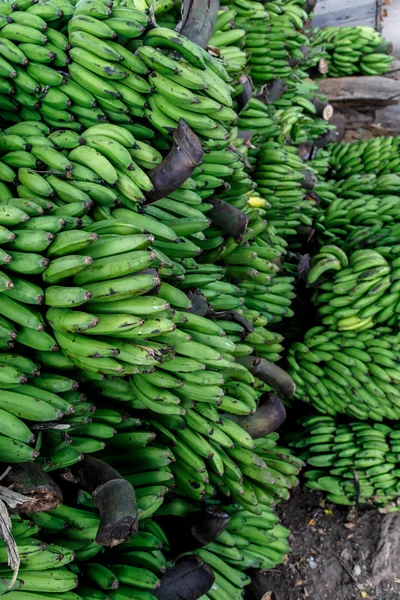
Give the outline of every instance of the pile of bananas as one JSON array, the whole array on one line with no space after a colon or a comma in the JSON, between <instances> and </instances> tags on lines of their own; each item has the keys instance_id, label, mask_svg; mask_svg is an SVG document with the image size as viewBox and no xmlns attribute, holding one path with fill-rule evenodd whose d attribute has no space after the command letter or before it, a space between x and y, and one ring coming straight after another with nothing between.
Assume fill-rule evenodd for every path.
<instances>
[{"instance_id":1,"label":"pile of bananas","mask_svg":"<svg viewBox=\"0 0 400 600\"><path fill-rule=\"evenodd\" d=\"M398 389L399 375L396 368L399 358L397 351L399 338L395 330L388 327L376 327L372 330L364 331L339 331L318 326L308 330L303 342L294 342L290 348L287 358L290 373L296 383L298 397L316 406L319 411L333 415L344 413L360 419L371 419L380 421L385 418L397 420L399 416L399 393Z\"/></svg>"},{"instance_id":2,"label":"pile of bananas","mask_svg":"<svg viewBox=\"0 0 400 600\"><path fill-rule=\"evenodd\" d=\"M201 547L186 553L186 555L197 555L214 570L215 580L213 586L208 593L199 599L240 600L243 596L243 589L250 581L250 577L243 572L248 569L255 568L269 569L276 565L284 562L285 556L290 550L287 540L289 531L278 523L277 517L273 510L266 508L259 516L233 505L218 507L227 522L226 528L221 532L215 540ZM178 500L172 502L162 510L163 515L170 515L187 519L191 519L199 507Z\"/></svg>"},{"instance_id":3,"label":"pile of bananas","mask_svg":"<svg viewBox=\"0 0 400 600\"><path fill-rule=\"evenodd\" d=\"M310 39L311 46L318 49L312 61L313 52L307 56L307 67L311 66L310 62L316 64L323 56L328 64L328 77L340 77L358 74L373 76L382 74L388 71L393 60L393 56L389 56L393 45L372 27L365 26L351 27L353 26L337 27L332 26L317 30L313 30Z\"/></svg>"},{"instance_id":4,"label":"pile of bananas","mask_svg":"<svg viewBox=\"0 0 400 600\"><path fill-rule=\"evenodd\" d=\"M330 176L338 180L347 179L348 175L357 173L364 174L373 174L380 176L389 173L396 173L400 172L400 159L398 153L400 141L398 137L389 137L378 137L351 143L339 142L341 143L329 147L330 153Z\"/></svg>"},{"instance_id":5,"label":"pile of bananas","mask_svg":"<svg viewBox=\"0 0 400 600\"><path fill-rule=\"evenodd\" d=\"M354 421L342 425L329 416L316 415L302 418L299 423L301 430L288 436L288 442L292 447L300 450L300 454L310 466L306 473L307 487L327 493L327 499L337 504L352 505L359 503L373 503L387 510L397 510L400 485L399 478L400 472L398 467L399 457L399 446L397 442L400 436L398 426L391 426L384 424L371 424Z\"/></svg>"},{"instance_id":6,"label":"pile of bananas","mask_svg":"<svg viewBox=\"0 0 400 600\"><path fill-rule=\"evenodd\" d=\"M278 110L274 113L281 123L281 129L278 140L282 143L289 139L295 145L316 140L329 131L334 131L335 127L327 122L333 115L333 110L326 97L319 92L318 84L309 79L307 72L298 69L292 73L294 81L287 81L288 90L279 98L271 105Z\"/></svg>"},{"instance_id":7,"label":"pile of bananas","mask_svg":"<svg viewBox=\"0 0 400 600\"><path fill-rule=\"evenodd\" d=\"M248 61L248 71L256 87L260 87L277 78L287 79L291 77L293 62L303 60L302 46L307 46L309 42L307 37L302 31L309 17L302 6L304 2L276 0L263 4L247 0L245 8L242 1L227 5L239 13L235 18L235 26L242 29L245 35L242 47L250 54Z\"/></svg>"},{"instance_id":8,"label":"pile of bananas","mask_svg":"<svg viewBox=\"0 0 400 600\"><path fill-rule=\"evenodd\" d=\"M73 2L22 0L0 5L0 102L3 124L0 140L0 463L15 512L9 523L22 562L9 600L36 600L60 594L61 600L196 600L241 600L252 569L270 569L286 560L289 531L280 524L273 506L289 498L307 455L293 456L274 433L286 417L281 399L297 396L332 416L341 411L361 419L397 419L397 317L400 294L397 290L397 139L331 148L303 160L299 144L324 145L332 132L330 106L306 73L309 9L301 0L274 0L263 5L252 0L235 0L196 18L172 0L78 0ZM313 237L314 226L322 240L329 240L313 258L308 278L324 326L309 330L302 343L294 341L287 357L288 372L277 365L285 355L283 321L295 316L297 258ZM12 577L6 541L0 545L2 560L0 594L8 590ZM365 71L384 51L373 38L360 63ZM203 18L210 35L204 40L197 27ZM351 251L359 238L372 248ZM397 453L394 430L388 449Z\"/></svg>"},{"instance_id":9,"label":"pile of bananas","mask_svg":"<svg viewBox=\"0 0 400 600\"><path fill-rule=\"evenodd\" d=\"M394 257L390 248L364 249L354 251L347 256L342 249L334 245L328 245L321 248L319 253L314 256L311 269L308 274L308 283L318 285L313 298L323 324L330 327L335 331L361 331L372 328L377 324L396 326L397 322L399 296L397 279L398 258ZM331 272L329 278L325 275L333 270L333 278Z\"/></svg>"},{"instance_id":10,"label":"pile of bananas","mask_svg":"<svg viewBox=\"0 0 400 600\"><path fill-rule=\"evenodd\" d=\"M305 168L304 163L298 155L296 147L292 146L282 147L278 142L267 141L261 147L258 157L257 167L254 176L258 186L258 191L270 205L267 214L269 223L275 228L279 236L290 240L291 247L296 246L297 238L302 236L302 228L307 229L313 225L313 218L317 211L315 201L311 196L307 196L307 188L315 186L316 180L313 172Z\"/></svg>"},{"instance_id":11,"label":"pile of bananas","mask_svg":"<svg viewBox=\"0 0 400 600\"><path fill-rule=\"evenodd\" d=\"M382 239L383 244L376 241L376 245L390 246L390 242L386 243L381 234L384 227L386 233L396 227L400 216L400 197L396 195L376 196L369 194L361 194L356 198L349 198L339 197L328 204L327 209L319 212L316 223L321 234L321 239L327 239L340 246L348 252L364 243L364 238L368 238L377 234L377 238Z\"/></svg>"}]
</instances>

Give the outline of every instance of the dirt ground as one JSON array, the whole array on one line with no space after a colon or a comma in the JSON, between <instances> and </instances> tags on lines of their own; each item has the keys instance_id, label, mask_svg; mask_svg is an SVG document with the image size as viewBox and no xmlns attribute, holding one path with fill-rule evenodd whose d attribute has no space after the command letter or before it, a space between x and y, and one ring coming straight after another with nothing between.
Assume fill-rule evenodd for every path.
<instances>
[{"instance_id":1,"label":"dirt ground","mask_svg":"<svg viewBox=\"0 0 400 600\"><path fill-rule=\"evenodd\" d=\"M326 503L319 493L297 489L291 499L278 507L283 524L292 530L291 541L292 550L286 564L267 574L273 593L265 596L270 600L358 600L363 598L367 600L400 600L400 513L384 515L372 508L349 509Z\"/></svg>"}]
</instances>

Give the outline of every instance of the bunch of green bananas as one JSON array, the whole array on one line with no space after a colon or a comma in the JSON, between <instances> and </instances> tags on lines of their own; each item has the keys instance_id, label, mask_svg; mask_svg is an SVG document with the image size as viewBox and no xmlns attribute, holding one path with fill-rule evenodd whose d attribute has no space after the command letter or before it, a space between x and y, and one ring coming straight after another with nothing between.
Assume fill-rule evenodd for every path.
<instances>
[{"instance_id":1,"label":"bunch of green bananas","mask_svg":"<svg viewBox=\"0 0 400 600\"><path fill-rule=\"evenodd\" d=\"M14 600L26 600L48 595L52 596L60 594L60 599L66 593L78 586L78 578L74 570L67 567L76 558L74 552L68 545L63 543L65 539L49 541L45 543L40 539L36 537L39 531L39 527L33 521L16 516L11 516L12 534L16 544L20 561L20 565L16 581L9 592L12 578L12 570L7 566L8 558L8 549L3 539L0 544L0 550L1 594L8 592Z\"/></svg>"},{"instance_id":2,"label":"bunch of green bananas","mask_svg":"<svg viewBox=\"0 0 400 600\"><path fill-rule=\"evenodd\" d=\"M331 152L330 147L326 148L320 148L316 151L315 155L312 159L308 161L308 164L320 179L319 183L327 183L321 178L324 178L330 170L331 166L331 161L330 163L331 156ZM314 192L318 193L317 184L316 188L314 188Z\"/></svg>"},{"instance_id":3,"label":"bunch of green bananas","mask_svg":"<svg viewBox=\"0 0 400 600\"><path fill-rule=\"evenodd\" d=\"M352 505L359 503L373 503L390 511L397 510L397 500L400 488L398 463L399 459L399 446L397 441L400 436L398 426L391 427L385 424L371 424L354 421L347 424L340 424L333 417L316 415L302 418L299 423L301 430L288 435L289 444L300 451L303 458L307 461L308 467L305 473L307 487L327 493L327 499L337 504Z\"/></svg>"},{"instance_id":4,"label":"bunch of green bananas","mask_svg":"<svg viewBox=\"0 0 400 600\"><path fill-rule=\"evenodd\" d=\"M0 384L1 394L0 408L1 412L0 443L0 461L7 463L12 463L30 461L38 457L41 452L41 446L43 441L40 431L53 428L56 421L61 429L65 426L61 424L69 420L74 407L68 394L63 393L75 388L76 382L65 377L59 377L50 373L40 373L38 363L33 361L23 354L14 354L3 352L0 356L1 374L2 380ZM22 327L21 334L21 343L23 343L25 331ZM79 452L75 449L76 454L80 456Z\"/></svg>"},{"instance_id":5,"label":"bunch of green bananas","mask_svg":"<svg viewBox=\"0 0 400 600\"><path fill-rule=\"evenodd\" d=\"M228 7L239 12L235 19L235 26L243 29L246 33L243 47L250 55L247 69L255 85L259 87L277 78L290 78L292 73L291 59L300 60L304 57L301 49L302 45L307 45L307 37L301 32L308 17L302 7L303 2L283 2L278 0L264 4L246 0L246 7L243 7L243 0L228 4Z\"/></svg>"},{"instance_id":6,"label":"bunch of green bananas","mask_svg":"<svg viewBox=\"0 0 400 600\"><path fill-rule=\"evenodd\" d=\"M244 39L246 34L245 30L236 26L236 18L243 11L244 7L234 2L227 6L225 5L220 8L211 37L209 41L209 45L218 48L221 57L223 58L227 72L233 77L238 77L243 73L250 55L240 47L244 43ZM249 4L246 0L246 4Z\"/></svg>"},{"instance_id":7,"label":"bunch of green bananas","mask_svg":"<svg viewBox=\"0 0 400 600\"><path fill-rule=\"evenodd\" d=\"M312 31L310 40L311 46L322 48L329 67L329 77L351 76L360 73L364 75L379 75L388 71L393 59L389 54L392 45L379 33L373 27L363 26L352 27L354 26L337 27L331 26ZM318 53L315 59L321 58Z\"/></svg>"},{"instance_id":8,"label":"bunch of green bananas","mask_svg":"<svg viewBox=\"0 0 400 600\"><path fill-rule=\"evenodd\" d=\"M263 140L277 137L281 131L278 120L268 106L259 99L252 97L244 108L240 113L237 123L238 127L244 130L249 130L255 133L253 137Z\"/></svg>"},{"instance_id":9,"label":"bunch of green bananas","mask_svg":"<svg viewBox=\"0 0 400 600\"><path fill-rule=\"evenodd\" d=\"M267 463L253 452L254 442L246 431L222 412L246 416L257 408L258 392L250 385L254 380L240 381L240 370L231 363L232 368L220 373L211 371L173 372L157 371L132 377L131 386L122 380L114 380L116 390L127 405L142 411L146 409L159 414L150 416L149 425L159 441L156 447L144 446L153 440L153 433L123 431L107 441L107 448L98 456L119 470L140 494L138 501L143 497L143 503L151 500L152 513L161 505L169 486L173 484L176 492L183 496L197 500L215 496L218 491L234 498L250 510L259 511L258 504L267 501L267 493L273 498L280 493L286 496L288 487L295 485L295 479L286 479L276 473L264 471L265 480L259 490L257 482L261 469L267 469ZM276 455L274 436L269 436L267 440L256 442L256 452L262 456L265 451L265 461ZM98 382L103 395L109 395L113 382ZM282 492L270 485L276 480L282 486ZM129 465L125 464L127 451L131 457ZM297 471L288 465L288 469L293 476ZM181 369L184 365L183 359L173 359L179 362ZM243 370L243 374L250 376L249 371ZM95 425L92 436L97 434ZM256 467L250 467L254 459ZM172 482L170 470L175 478Z\"/></svg>"},{"instance_id":10,"label":"bunch of green bananas","mask_svg":"<svg viewBox=\"0 0 400 600\"><path fill-rule=\"evenodd\" d=\"M229 84L230 78L223 67L222 63L182 36L178 38L176 33L168 29L157 28L147 33L137 51L141 59L154 73L148 78L156 93L147 96L149 108L144 111L150 122L162 135L169 136L172 129L175 129L180 118L184 119L202 139L204 145L210 149L227 147L229 135L224 123L232 123L236 116L231 108L232 102ZM174 44L182 54L178 59L163 54L161 49L174 46L173 41L176 37L179 41Z\"/></svg>"},{"instance_id":11,"label":"bunch of green bananas","mask_svg":"<svg viewBox=\"0 0 400 600\"><path fill-rule=\"evenodd\" d=\"M7 112L4 117L12 121L43 120L50 126L78 131L84 126L89 127L101 121L109 121L130 124L133 116L144 116L145 94L150 91L150 85L143 76L147 71L145 64L129 49L115 42L116 36L123 36L129 41L141 35L149 23L148 15L132 7L123 7L93 6L91 1L83 0L75 5L65 4L60 8L51 3L30 7L24 12L14 12L5 18L0 31L4 92L1 97L1 107ZM56 28L54 19L57 15L62 17L64 25L68 24L68 37Z\"/></svg>"},{"instance_id":12,"label":"bunch of green bananas","mask_svg":"<svg viewBox=\"0 0 400 600\"><path fill-rule=\"evenodd\" d=\"M295 145L315 140L336 127L327 123L332 116L333 110L325 96L319 93L318 84L309 79L308 73L297 68L293 73L293 81L287 81L287 90L270 105L276 110L275 115L280 120L280 133L277 139L282 143L289 139Z\"/></svg>"},{"instance_id":13,"label":"bunch of green bananas","mask_svg":"<svg viewBox=\"0 0 400 600\"><path fill-rule=\"evenodd\" d=\"M329 147L330 153L330 175L336 179L346 179L349 174L360 173L382 175L389 173L396 173L400 172L400 164L399 151L400 137L376 137L369 140L360 140L356 142L348 143L343 141L338 144Z\"/></svg>"},{"instance_id":14,"label":"bunch of green bananas","mask_svg":"<svg viewBox=\"0 0 400 600\"><path fill-rule=\"evenodd\" d=\"M122 600L127 597L132 597L145 600L155 600L154 594L160 585L160 578L166 571L167 561L161 549L164 538L162 530L153 521L147 520L143 529L136 534L134 538L118 546L116 550L105 554L104 558L108 565L107 568L102 562L83 563L80 567L80 572L82 576L81 584L76 591L82 599L105 598L109 597L113 600Z\"/></svg>"},{"instance_id":15,"label":"bunch of green bananas","mask_svg":"<svg viewBox=\"0 0 400 600\"><path fill-rule=\"evenodd\" d=\"M303 342L294 342L290 348L287 358L290 373L296 383L298 397L313 404L319 411L330 414L345 413L360 419L369 418L380 421L384 418L397 420L399 416L399 394L398 387L399 375L396 367L398 360L398 334L388 327L379 327L366 331L338 331L318 326L308 330Z\"/></svg>"},{"instance_id":16,"label":"bunch of green bananas","mask_svg":"<svg viewBox=\"0 0 400 600\"><path fill-rule=\"evenodd\" d=\"M215 582L207 594L200 597L199 600L242 600L245 586L250 582L250 577L241 570L252 568L271 569L285 561L285 554L291 550L286 539L289 533L287 529L278 524L274 524L276 516L272 511L263 511L262 515L256 516L244 510L237 510L235 506L229 506L230 520L227 527L215 541L192 553L198 555L212 568L215 578Z\"/></svg>"},{"instance_id":17,"label":"bunch of green bananas","mask_svg":"<svg viewBox=\"0 0 400 600\"><path fill-rule=\"evenodd\" d=\"M204 597L217 600L232 598L239 600L243 597L243 588L249 583L249 579L243 571L250 569L273 569L278 564L284 564L285 556L290 550L288 542L289 530L278 523L278 518L273 509L265 507L261 515L255 515L244 509L234 505L224 507L230 518L226 528L214 541L195 551L212 568L215 575L215 590Z\"/></svg>"},{"instance_id":18,"label":"bunch of green bananas","mask_svg":"<svg viewBox=\"0 0 400 600\"><path fill-rule=\"evenodd\" d=\"M267 212L268 221L273 225L279 236L286 238L297 237L301 231L302 227L311 227L313 223L313 217L317 210L314 199L306 196L306 191L303 185L307 173L304 169L304 164L298 155L296 147L290 146L282 147L278 142L268 141L263 144L259 153L255 176L259 193L270 203L271 207ZM296 243L296 238L292 244Z\"/></svg>"},{"instance_id":19,"label":"bunch of green bananas","mask_svg":"<svg viewBox=\"0 0 400 600\"><path fill-rule=\"evenodd\" d=\"M264 507L262 513L257 515L235 504L226 505L214 504L211 509L218 510L218 526L213 535L205 536L209 539L196 539L197 543L202 542L202 546L186 552L182 555L198 554L212 569L215 576L215 582L212 588L203 598L208 598L218 600L228 598L242 599L245 586L251 581L245 571L254 568L271 569L285 561L285 556L290 550L287 539L289 535L289 530L279 524L279 518L272 507ZM179 527L184 527L184 519L193 525L191 531L196 531L196 524L201 522L199 515L200 505L179 498L175 498L165 504L160 511L159 516L164 524L165 519L172 519L174 526ZM189 540L183 539L184 545Z\"/></svg>"},{"instance_id":20,"label":"bunch of green bananas","mask_svg":"<svg viewBox=\"0 0 400 600\"><path fill-rule=\"evenodd\" d=\"M308 274L308 282L319 286L315 292L313 300L321 317L322 323L340 331L360 331L372 328L376 323L383 324L396 325L397 321L398 290L397 277L398 259L393 257L390 247L387 253L385 248L373 250L369 249L356 250L347 256L338 246L330 245L321 248L318 254L313 257L312 266ZM329 271L335 271L332 279L326 280L325 274Z\"/></svg>"},{"instance_id":21,"label":"bunch of green bananas","mask_svg":"<svg viewBox=\"0 0 400 600\"><path fill-rule=\"evenodd\" d=\"M339 245L348 251L361 241L364 233L368 232L369 236L382 232L384 227L390 230L397 225L400 215L400 196L394 195L376 197L370 194L360 195L357 199L339 197L330 203L325 210L320 212L316 220L323 237Z\"/></svg>"}]
</instances>

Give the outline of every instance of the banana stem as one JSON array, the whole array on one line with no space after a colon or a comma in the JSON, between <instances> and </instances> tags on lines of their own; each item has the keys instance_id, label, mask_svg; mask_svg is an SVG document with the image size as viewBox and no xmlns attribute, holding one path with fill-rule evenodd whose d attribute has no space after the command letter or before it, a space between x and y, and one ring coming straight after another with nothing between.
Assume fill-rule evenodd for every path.
<instances>
[{"instance_id":1,"label":"banana stem","mask_svg":"<svg viewBox=\"0 0 400 600\"><path fill-rule=\"evenodd\" d=\"M243 89L236 99L238 104L238 109L239 115L247 105L251 98L253 93L254 88L251 78L246 74L242 74L238 81L238 85L241 85Z\"/></svg>"},{"instance_id":2,"label":"banana stem","mask_svg":"<svg viewBox=\"0 0 400 600\"><path fill-rule=\"evenodd\" d=\"M374 48L374 53L381 53L392 54L393 50L393 43L388 40L384 40L378 45Z\"/></svg>"},{"instance_id":3,"label":"banana stem","mask_svg":"<svg viewBox=\"0 0 400 600\"><path fill-rule=\"evenodd\" d=\"M178 125L173 134L174 142L172 147L168 154L161 163L151 171L148 174L154 186L153 190L145 193L146 199L145 205L146 205L167 196L181 186L190 176L195 168L201 164L203 155L203 150L199 139L183 119L180 119Z\"/></svg>"},{"instance_id":4,"label":"banana stem","mask_svg":"<svg viewBox=\"0 0 400 600\"><path fill-rule=\"evenodd\" d=\"M205 545L218 538L228 525L230 518L229 514L217 506L210 505L205 507L202 511L198 511L193 514L191 518L191 532L193 536L200 544Z\"/></svg>"},{"instance_id":5,"label":"banana stem","mask_svg":"<svg viewBox=\"0 0 400 600\"><path fill-rule=\"evenodd\" d=\"M322 118L327 121L328 121L332 118L333 114L333 108L331 104L318 98L313 98L312 102L316 109L316 115Z\"/></svg>"},{"instance_id":6,"label":"banana stem","mask_svg":"<svg viewBox=\"0 0 400 600\"><path fill-rule=\"evenodd\" d=\"M317 4L317 0L306 0L302 8L309 14L314 10Z\"/></svg>"},{"instance_id":7,"label":"banana stem","mask_svg":"<svg viewBox=\"0 0 400 600\"><path fill-rule=\"evenodd\" d=\"M238 357L237 361L241 364L247 367L252 374L269 385L279 393L289 398L294 395L296 387L294 382L290 376L281 368L265 359L252 356L247 356L243 357Z\"/></svg>"},{"instance_id":8,"label":"banana stem","mask_svg":"<svg viewBox=\"0 0 400 600\"><path fill-rule=\"evenodd\" d=\"M303 169L300 171L303 175L303 179L299 182L303 188L307 190L313 190L318 181L316 176L313 171L312 171L308 169Z\"/></svg>"},{"instance_id":9,"label":"banana stem","mask_svg":"<svg viewBox=\"0 0 400 600\"><path fill-rule=\"evenodd\" d=\"M305 162L311 160L313 160L316 156L317 152L317 148L315 148L312 142L304 142L298 145L298 154L301 159Z\"/></svg>"},{"instance_id":10,"label":"banana stem","mask_svg":"<svg viewBox=\"0 0 400 600\"><path fill-rule=\"evenodd\" d=\"M201 316L208 316L210 312L211 308L208 302L203 294L196 288L192 288L188 290L187 295L191 302L192 306L188 312Z\"/></svg>"},{"instance_id":11,"label":"banana stem","mask_svg":"<svg viewBox=\"0 0 400 600\"><path fill-rule=\"evenodd\" d=\"M207 46L212 34L218 14L220 4L218 0L184 0L183 4L182 19L176 29L180 33L196 44L203 48Z\"/></svg>"},{"instance_id":12,"label":"banana stem","mask_svg":"<svg viewBox=\"0 0 400 600\"><path fill-rule=\"evenodd\" d=\"M233 238L239 245L243 240L244 235L248 224L248 217L240 210L224 201L217 198L212 198L208 200L213 207L208 213L213 222L213 226L217 227Z\"/></svg>"},{"instance_id":13,"label":"banana stem","mask_svg":"<svg viewBox=\"0 0 400 600\"><path fill-rule=\"evenodd\" d=\"M152 594L159 600L175 600L178 598L181 600L195 600L208 592L213 585L215 577L210 567L197 555L183 556L173 567L167 570L161 579L161 586L156 590L152 590Z\"/></svg>"},{"instance_id":14,"label":"banana stem","mask_svg":"<svg viewBox=\"0 0 400 600\"><path fill-rule=\"evenodd\" d=\"M332 143L336 143L338 141L339 137L339 132L336 130L329 130L324 134L314 141L314 145L319 148L323 148Z\"/></svg>"},{"instance_id":15,"label":"banana stem","mask_svg":"<svg viewBox=\"0 0 400 600\"><path fill-rule=\"evenodd\" d=\"M218 320L232 321L240 325L244 328L244 332L240 335L243 340L249 334L255 330L253 324L244 317L235 311L234 310L215 312L211 309L206 313L207 318Z\"/></svg>"},{"instance_id":16,"label":"banana stem","mask_svg":"<svg viewBox=\"0 0 400 600\"><path fill-rule=\"evenodd\" d=\"M253 439L261 438L277 430L284 422L286 418L286 411L282 402L273 393L268 393L263 395L259 406L254 414L244 417L229 414L228 417L243 428L246 432L250 434ZM265 401L263 402L264 397Z\"/></svg>"},{"instance_id":17,"label":"banana stem","mask_svg":"<svg viewBox=\"0 0 400 600\"><path fill-rule=\"evenodd\" d=\"M100 522L95 541L100 545L108 547L113 547L125 541L137 532L138 522L138 514L135 494L133 487L128 481L124 480L118 472L106 463L90 456L86 456L83 460L74 467L74 474L78 477L80 486L92 495L93 504L99 510Z\"/></svg>"},{"instance_id":18,"label":"banana stem","mask_svg":"<svg viewBox=\"0 0 400 600\"><path fill-rule=\"evenodd\" d=\"M288 88L284 80L280 78L277 78L261 87L256 97L267 105L272 103L278 100L284 93L288 91Z\"/></svg>"},{"instance_id":19,"label":"banana stem","mask_svg":"<svg viewBox=\"0 0 400 600\"><path fill-rule=\"evenodd\" d=\"M30 499L10 510L10 512L27 514L51 510L57 507L63 500L61 489L51 478L48 474L43 471L38 464L31 462L13 464L11 469L7 473L2 481L2 485ZM7 465L1 464L0 471L2 472Z\"/></svg>"}]
</instances>

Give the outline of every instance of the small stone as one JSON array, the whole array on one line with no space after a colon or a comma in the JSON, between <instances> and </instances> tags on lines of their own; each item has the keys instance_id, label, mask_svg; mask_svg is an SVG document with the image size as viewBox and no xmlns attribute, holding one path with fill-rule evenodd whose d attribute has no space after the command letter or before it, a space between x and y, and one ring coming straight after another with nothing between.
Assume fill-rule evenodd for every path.
<instances>
[{"instance_id":1,"label":"small stone","mask_svg":"<svg viewBox=\"0 0 400 600\"><path fill-rule=\"evenodd\" d=\"M308 562L309 567L312 569L316 569L318 565L317 566L317 562L314 557L310 557L307 562Z\"/></svg>"}]
</instances>

